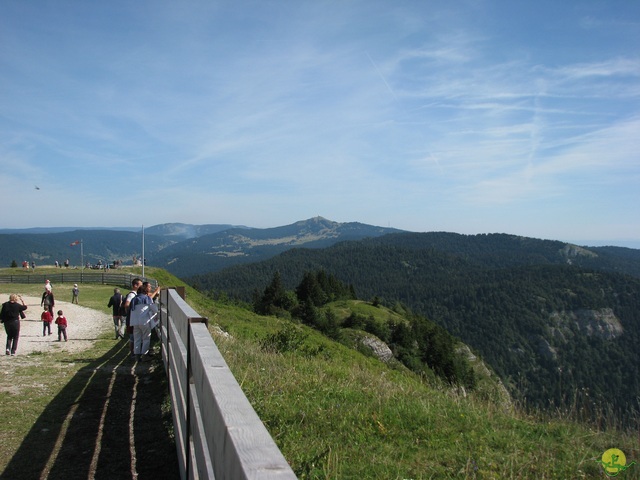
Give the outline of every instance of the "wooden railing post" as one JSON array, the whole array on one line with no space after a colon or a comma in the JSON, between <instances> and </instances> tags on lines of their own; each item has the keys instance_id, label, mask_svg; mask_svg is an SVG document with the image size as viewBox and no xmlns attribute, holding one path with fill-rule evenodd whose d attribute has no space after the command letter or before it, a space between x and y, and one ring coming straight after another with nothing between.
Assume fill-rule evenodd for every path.
<instances>
[{"instance_id":1,"label":"wooden railing post","mask_svg":"<svg viewBox=\"0 0 640 480\"><path fill-rule=\"evenodd\" d=\"M192 372L191 325L195 323L204 323L208 328L208 319L199 317L188 317L187 320L188 325L187 340L187 356L186 381L187 388L186 391L186 403L187 407L186 414L186 424L185 445L185 449L187 461L187 478L193 478L195 473L190 470L194 467L191 463L191 440L192 436L191 431L191 425L192 421L191 416L191 406L192 402L191 395L191 386L194 382Z\"/></svg>"}]
</instances>

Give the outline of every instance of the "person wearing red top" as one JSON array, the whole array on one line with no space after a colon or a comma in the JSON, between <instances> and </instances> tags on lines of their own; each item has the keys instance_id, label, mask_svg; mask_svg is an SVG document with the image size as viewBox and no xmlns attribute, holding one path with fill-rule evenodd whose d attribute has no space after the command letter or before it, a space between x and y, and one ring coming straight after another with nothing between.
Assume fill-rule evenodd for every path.
<instances>
[{"instance_id":1,"label":"person wearing red top","mask_svg":"<svg viewBox=\"0 0 640 480\"><path fill-rule=\"evenodd\" d=\"M43 323L43 336L46 336L46 332L48 331L48 335L51 335L51 322L53 321L53 317L51 313L49 312L48 307L45 306L44 309L43 313L41 315L41 319Z\"/></svg>"},{"instance_id":2,"label":"person wearing red top","mask_svg":"<svg viewBox=\"0 0 640 480\"><path fill-rule=\"evenodd\" d=\"M58 341L61 341L61 337L64 336L65 343L67 340L67 334L66 330L67 326L67 319L63 316L63 312L64 311L60 310L57 312L58 316L55 321L55 322L58 326Z\"/></svg>"}]
</instances>

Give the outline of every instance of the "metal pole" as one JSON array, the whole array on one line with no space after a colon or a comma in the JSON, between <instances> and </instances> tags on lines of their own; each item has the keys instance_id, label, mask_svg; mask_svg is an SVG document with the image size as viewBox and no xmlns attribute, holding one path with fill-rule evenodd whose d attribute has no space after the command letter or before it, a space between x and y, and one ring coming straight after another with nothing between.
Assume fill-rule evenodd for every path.
<instances>
[{"instance_id":1,"label":"metal pole","mask_svg":"<svg viewBox=\"0 0 640 480\"><path fill-rule=\"evenodd\" d=\"M144 225L142 225L142 277L144 281L145 279L145 258L144 239Z\"/></svg>"}]
</instances>

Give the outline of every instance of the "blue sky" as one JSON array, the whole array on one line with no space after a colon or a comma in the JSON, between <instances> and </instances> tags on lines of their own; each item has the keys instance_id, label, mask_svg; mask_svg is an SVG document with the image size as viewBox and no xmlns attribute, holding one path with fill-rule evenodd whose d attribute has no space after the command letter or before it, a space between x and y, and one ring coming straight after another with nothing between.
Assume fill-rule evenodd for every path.
<instances>
[{"instance_id":1,"label":"blue sky","mask_svg":"<svg viewBox=\"0 0 640 480\"><path fill-rule=\"evenodd\" d=\"M279 226L318 215L340 222L354 221L415 231L448 231L469 234L498 232L592 244L611 243L640 246L640 2L611 0L521 1L349 1L111 1L107 2L2 0L0 9L0 196L4 213L0 227L153 225L167 222L240 224L260 228Z\"/></svg>"}]
</instances>

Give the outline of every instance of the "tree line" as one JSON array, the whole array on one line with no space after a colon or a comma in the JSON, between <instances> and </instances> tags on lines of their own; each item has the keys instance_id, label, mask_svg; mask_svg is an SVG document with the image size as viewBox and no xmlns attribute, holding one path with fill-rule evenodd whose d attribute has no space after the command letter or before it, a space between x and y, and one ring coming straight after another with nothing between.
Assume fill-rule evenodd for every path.
<instances>
[{"instance_id":1,"label":"tree line","mask_svg":"<svg viewBox=\"0 0 640 480\"><path fill-rule=\"evenodd\" d=\"M254 289L252 305L255 312L264 315L275 315L297 320L316 329L336 341L345 342L344 329L352 329L364 331L377 337L388 345L397 360L416 373L427 374L427 370L446 381L472 389L476 383L475 375L467 359L456 351L458 341L443 328L422 316L413 314L401 306L402 316L391 319L377 318L372 315L368 316L353 312L346 318L340 318L331 307L332 303L342 300L357 300L354 287L346 284L324 270L304 272L300 283L293 289L285 288L280 272L276 270L271 280L263 290ZM380 306L379 299L373 298L373 306Z\"/></svg>"}]
</instances>

